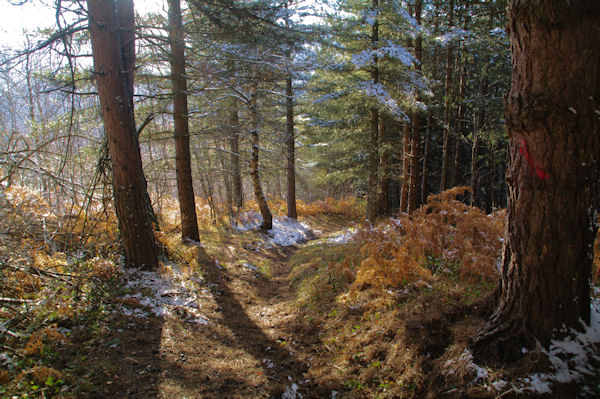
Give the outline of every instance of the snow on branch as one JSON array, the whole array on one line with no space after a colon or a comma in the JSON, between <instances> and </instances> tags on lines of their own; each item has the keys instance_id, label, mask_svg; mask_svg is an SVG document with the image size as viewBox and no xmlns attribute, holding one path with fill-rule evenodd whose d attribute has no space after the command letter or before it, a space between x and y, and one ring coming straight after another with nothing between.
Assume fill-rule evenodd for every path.
<instances>
[{"instance_id":1,"label":"snow on branch","mask_svg":"<svg viewBox=\"0 0 600 399\"><path fill-rule=\"evenodd\" d=\"M388 41L386 46L381 47L377 49L370 49L364 50L352 56L351 62L358 68L361 68L371 63L376 55L379 58L388 57L399 61L406 66L410 66L419 61L414 56L402 46Z\"/></svg>"},{"instance_id":2,"label":"snow on branch","mask_svg":"<svg viewBox=\"0 0 600 399\"><path fill-rule=\"evenodd\" d=\"M375 83L371 81L359 83L358 86L358 90L368 96L373 98L381 105L385 108L389 110L393 115L400 119L405 119L407 116L400 108L397 103L392 97L381 83Z\"/></svg>"}]
</instances>

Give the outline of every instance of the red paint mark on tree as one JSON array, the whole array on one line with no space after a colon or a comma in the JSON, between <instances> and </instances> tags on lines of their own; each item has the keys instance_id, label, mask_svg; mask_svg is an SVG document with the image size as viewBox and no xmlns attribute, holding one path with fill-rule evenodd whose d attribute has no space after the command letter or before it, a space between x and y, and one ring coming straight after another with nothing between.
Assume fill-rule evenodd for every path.
<instances>
[{"instance_id":1,"label":"red paint mark on tree","mask_svg":"<svg viewBox=\"0 0 600 399\"><path fill-rule=\"evenodd\" d=\"M529 166L532 171L540 180L544 181L548 179L549 175L542 166L540 162L532 156L529 150L528 145L525 139L521 139L520 142L519 153L524 156L527 161Z\"/></svg>"}]
</instances>

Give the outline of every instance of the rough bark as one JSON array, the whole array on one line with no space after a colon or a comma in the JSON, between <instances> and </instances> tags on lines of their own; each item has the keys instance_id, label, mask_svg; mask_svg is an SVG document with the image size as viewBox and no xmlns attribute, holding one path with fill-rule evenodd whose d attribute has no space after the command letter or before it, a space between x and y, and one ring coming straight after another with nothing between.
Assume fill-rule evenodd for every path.
<instances>
[{"instance_id":1,"label":"rough bark","mask_svg":"<svg viewBox=\"0 0 600 399\"><path fill-rule=\"evenodd\" d=\"M185 48L180 0L168 0L169 36L170 48L171 79L173 98L173 110L174 132L176 164L176 176L181 219L182 238L199 242L199 236L192 176L189 137L188 102L187 97L187 80L185 74Z\"/></svg>"},{"instance_id":2,"label":"rough bark","mask_svg":"<svg viewBox=\"0 0 600 399\"><path fill-rule=\"evenodd\" d=\"M421 177L421 164L420 166L422 148L421 143L420 124L421 126L421 111L418 107L414 110L412 118L411 149L411 161L409 185L409 195L408 199L407 212L411 212L418 208L419 204ZM422 38L420 34L415 38L414 54L417 61L415 64L415 70L420 76L422 68L421 64L422 56ZM421 22L422 0L417 0L414 7L415 11L415 20L419 25ZM415 101L420 102L421 98L419 91L416 92Z\"/></svg>"},{"instance_id":3,"label":"rough bark","mask_svg":"<svg viewBox=\"0 0 600 399\"><path fill-rule=\"evenodd\" d=\"M423 156L422 167L421 195L421 204L425 204L427 201L427 188L426 190L427 184L428 169L427 166L429 157L430 145L430 136L432 119L431 110L428 112L427 125L425 132L425 139Z\"/></svg>"},{"instance_id":4,"label":"rough bark","mask_svg":"<svg viewBox=\"0 0 600 399\"><path fill-rule=\"evenodd\" d=\"M448 172L450 151L449 151L451 131L450 122L451 93L453 66L453 47L451 43L447 46L446 61L446 74L444 94L444 119L443 144L442 165L440 187L440 192L448 188ZM454 4L454 0L449 0L449 19L448 24L449 28L453 28Z\"/></svg>"},{"instance_id":5,"label":"rough bark","mask_svg":"<svg viewBox=\"0 0 600 399\"><path fill-rule=\"evenodd\" d=\"M461 48L459 82L459 89L457 103L458 108L457 113L457 125L454 147L454 156L451 180L451 186L453 187L460 184L461 156L462 143L464 134L464 124L463 120L465 107L464 106L465 74L466 74L464 50L463 44L461 44Z\"/></svg>"},{"instance_id":6,"label":"rough bark","mask_svg":"<svg viewBox=\"0 0 600 399\"><path fill-rule=\"evenodd\" d=\"M126 81L127 88L129 95L127 100L131 103L132 110L134 106L133 100L134 92L135 62L135 24L133 0L116 0L117 12L117 25L118 25L121 56L123 64L122 71ZM148 193L146 177L143 175L143 184L144 188L143 193L144 208L154 230L159 231L158 219L153 209L151 200ZM139 133L136 128L135 139L139 148Z\"/></svg>"},{"instance_id":7,"label":"rough bark","mask_svg":"<svg viewBox=\"0 0 600 399\"><path fill-rule=\"evenodd\" d=\"M130 85L124 64L117 18L117 5L114 0L88 0L89 26L94 63L94 72L96 77L102 115L106 132L113 174L113 195L120 233L128 264L142 268L150 268L156 266L157 262L155 243L151 223L145 210L145 199L147 195L136 131L133 108ZM128 3L133 7L132 1Z\"/></svg>"},{"instance_id":8,"label":"rough bark","mask_svg":"<svg viewBox=\"0 0 600 399\"><path fill-rule=\"evenodd\" d=\"M259 144L258 121L257 96L258 92L258 84L256 81L252 83L252 90L250 96L249 108L250 116L250 126L251 144L252 146L251 153L250 172L252 180L255 198L259 206L260 211L263 218L263 222L260 227L261 230L268 230L272 229L272 215L269 209L268 204L264 195L261 185L259 173Z\"/></svg>"},{"instance_id":9,"label":"rough bark","mask_svg":"<svg viewBox=\"0 0 600 399\"><path fill-rule=\"evenodd\" d=\"M505 115L509 134L508 187L508 221L497 307L487 323L476 336L475 349L486 354L508 358L518 356L522 347L533 346L536 338L544 345L549 345L551 337L565 334L569 328L581 328L580 320L590 323L590 291L589 282L596 225L600 148L600 35L600 9L596 0L576 0L568 2L510 0L508 18L512 56L512 86L507 98Z\"/></svg>"},{"instance_id":10,"label":"rough bark","mask_svg":"<svg viewBox=\"0 0 600 399\"><path fill-rule=\"evenodd\" d=\"M230 117L229 121L230 133L230 160L232 173L233 197L233 205L239 209L243 208L243 198L242 181L240 167L239 140L239 121L237 105L237 100L232 96L230 104Z\"/></svg>"},{"instance_id":11,"label":"rough bark","mask_svg":"<svg viewBox=\"0 0 600 399\"><path fill-rule=\"evenodd\" d=\"M369 171L367 197L367 207L366 218L372 222L376 220L378 207L377 206L378 192L377 188L378 182L378 167L379 163L378 150L378 124L379 112L377 107L371 106L369 114L370 121L369 140ZM377 17L372 27L371 38L371 45L374 50L378 47L379 35L379 23ZM376 84L379 82L378 57L374 54L370 73L372 82ZM372 10L378 11L378 0L372 0Z\"/></svg>"},{"instance_id":12,"label":"rough bark","mask_svg":"<svg viewBox=\"0 0 600 399\"><path fill-rule=\"evenodd\" d=\"M411 126L408 122L403 125L403 148L402 171L402 181L401 186L400 205L399 212L407 212L408 208L409 185L411 170L410 172L411 160L410 148Z\"/></svg>"},{"instance_id":13,"label":"rough bark","mask_svg":"<svg viewBox=\"0 0 600 399\"><path fill-rule=\"evenodd\" d=\"M290 73L286 78L286 129L287 133L285 147L286 145L286 161L287 183L287 215L291 218L297 219L296 198L295 165L295 146L294 123L293 97L292 78Z\"/></svg>"},{"instance_id":14,"label":"rough bark","mask_svg":"<svg viewBox=\"0 0 600 399\"><path fill-rule=\"evenodd\" d=\"M379 205L379 214L384 215L388 215L390 212L389 189L390 184L389 169L389 157L387 147L386 149L387 135L383 115L379 115L378 134L378 144L380 157L379 158L379 175L381 176L379 184L380 187L379 192L378 207Z\"/></svg>"}]
</instances>

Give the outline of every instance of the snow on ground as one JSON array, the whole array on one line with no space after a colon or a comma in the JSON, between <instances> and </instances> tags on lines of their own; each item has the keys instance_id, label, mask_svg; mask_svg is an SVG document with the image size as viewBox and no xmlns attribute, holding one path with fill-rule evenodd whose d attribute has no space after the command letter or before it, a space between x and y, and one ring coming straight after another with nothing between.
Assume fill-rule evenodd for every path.
<instances>
[{"instance_id":1,"label":"snow on ground","mask_svg":"<svg viewBox=\"0 0 600 399\"><path fill-rule=\"evenodd\" d=\"M169 277L156 272L126 269L125 273L127 281L126 287L133 292L120 298L126 300L134 300L144 307L147 311L137 308L131 309L122 304L120 311L127 315L133 315L137 317L147 317L149 312L160 317L177 314L189 322L203 325L209 322L198 310L201 299L199 293L206 293L207 288L200 288L200 285L207 285L199 276L184 273L179 266L172 264L167 265L172 273Z\"/></svg>"},{"instance_id":2,"label":"snow on ground","mask_svg":"<svg viewBox=\"0 0 600 399\"><path fill-rule=\"evenodd\" d=\"M553 340L548 349L542 348L542 353L546 354L552 366L552 371L548 373L536 373L521 379L509 389L518 392L531 392L537 394L553 394L552 386L556 383L568 383L581 381L587 376L594 376L597 372L594 363L600 362L600 304L596 299L592 298L590 325L585 327L584 331L580 332L573 331L572 334L561 340ZM449 375L455 374L459 369L468 370L474 377L470 384L482 383L491 390L503 391L508 387L509 383L503 380L489 382L490 373L487 369L474 363L472 353L467 349L456 359L448 360L445 365L446 369L445 373Z\"/></svg>"},{"instance_id":3,"label":"snow on ground","mask_svg":"<svg viewBox=\"0 0 600 399\"><path fill-rule=\"evenodd\" d=\"M348 228L350 229L345 229L342 231L332 236L327 239L327 242L333 244L344 244L348 242L352 239L353 239L356 234L356 228Z\"/></svg>"},{"instance_id":4,"label":"snow on ground","mask_svg":"<svg viewBox=\"0 0 600 399\"><path fill-rule=\"evenodd\" d=\"M305 242L315 236L308 225L291 218L285 217L273 217L273 228L267 231L268 237L267 244L271 246L289 246ZM239 220L242 226L233 226L240 231L245 231L258 229L263 220L261 215L255 212L246 212L240 215Z\"/></svg>"},{"instance_id":5,"label":"snow on ground","mask_svg":"<svg viewBox=\"0 0 600 399\"><path fill-rule=\"evenodd\" d=\"M452 359L448 360L445 364L445 369L444 374L449 375L453 375L459 372L459 368L470 373L469 374L473 375L474 377L470 383L472 384L486 380L489 376L489 373L487 369L478 365L473 361L473 357L472 353L469 349L465 349L460 355L457 359Z\"/></svg>"},{"instance_id":6,"label":"snow on ground","mask_svg":"<svg viewBox=\"0 0 600 399\"><path fill-rule=\"evenodd\" d=\"M600 303L592 297L590 325L585 327L584 331L580 332L573 331L572 334L561 340L553 340L549 348L542 350L551 362L553 371L549 373L537 373L522 380L525 384L524 390L528 390L539 394L552 393L552 383L567 383L580 381L587 376L594 376L597 372L593 363L600 361L599 347L600 343Z\"/></svg>"}]
</instances>

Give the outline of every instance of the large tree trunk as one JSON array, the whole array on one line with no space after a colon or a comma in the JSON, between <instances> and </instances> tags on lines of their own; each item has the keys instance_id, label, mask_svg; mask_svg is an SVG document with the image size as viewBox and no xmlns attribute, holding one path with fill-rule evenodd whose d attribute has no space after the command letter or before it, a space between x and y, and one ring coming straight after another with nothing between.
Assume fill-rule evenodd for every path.
<instances>
[{"instance_id":1,"label":"large tree trunk","mask_svg":"<svg viewBox=\"0 0 600 399\"><path fill-rule=\"evenodd\" d=\"M379 184L380 188L378 193L379 197L378 202L379 214L384 215L388 215L390 212L389 189L390 184L389 169L389 158L388 149L386 148L387 140L387 136L385 124L385 120L383 114L379 115L378 128L378 132L379 162L379 170L380 180Z\"/></svg>"},{"instance_id":2,"label":"large tree trunk","mask_svg":"<svg viewBox=\"0 0 600 399\"><path fill-rule=\"evenodd\" d=\"M453 47L451 43L449 43L447 48L446 61L446 74L444 96L444 122L443 143L442 166L441 171L440 192L448 188L448 175L450 151L449 152L451 130L450 121L451 98L453 65ZM448 25L451 30L453 26L454 4L454 0L449 0L449 18Z\"/></svg>"},{"instance_id":3,"label":"large tree trunk","mask_svg":"<svg viewBox=\"0 0 600 399\"><path fill-rule=\"evenodd\" d=\"M421 136L420 132L421 116L421 111L417 106L413 112L412 123L411 146L411 161L409 185L409 194L407 210L409 213L415 210L419 205L421 177ZM415 66L417 74L421 75L422 65L421 67L422 51L422 39L420 33L415 39L414 53L416 61ZM416 0L414 8L415 10L415 20L419 25L421 21L422 0ZM420 102L421 96L417 88L417 93L415 97L416 102Z\"/></svg>"},{"instance_id":4,"label":"large tree trunk","mask_svg":"<svg viewBox=\"0 0 600 399\"><path fill-rule=\"evenodd\" d=\"M293 98L292 77L290 73L286 78L286 129L287 133L286 138L286 160L287 182L287 211L288 217L297 219L296 198L295 167L295 144L294 125Z\"/></svg>"},{"instance_id":5,"label":"large tree trunk","mask_svg":"<svg viewBox=\"0 0 600 399\"><path fill-rule=\"evenodd\" d=\"M199 241L199 236L192 176L189 140L188 104L187 97L187 82L185 74L185 45L184 41L180 0L168 0L169 34L171 51L170 55L172 88L173 92L173 112L177 187L181 218L182 238Z\"/></svg>"},{"instance_id":6,"label":"large tree trunk","mask_svg":"<svg viewBox=\"0 0 600 399\"><path fill-rule=\"evenodd\" d=\"M232 174L233 196L233 205L237 207L237 211L243 207L243 196L242 181L240 169L239 137L239 122L237 104L237 100L235 97L231 97L229 126L230 130L230 158Z\"/></svg>"},{"instance_id":7,"label":"large tree trunk","mask_svg":"<svg viewBox=\"0 0 600 399\"><path fill-rule=\"evenodd\" d=\"M151 223L145 210L145 198L147 194L136 130L132 101L127 100L132 96L126 69L123 62L117 16L117 6L114 0L88 0L89 25L94 63L94 70L96 77L103 121L105 126L113 173L113 187L115 208L119 223L119 228L128 263L141 268L150 268L156 266L157 262L155 243ZM132 2L128 2L132 8Z\"/></svg>"},{"instance_id":8,"label":"large tree trunk","mask_svg":"<svg viewBox=\"0 0 600 399\"><path fill-rule=\"evenodd\" d=\"M460 59L459 88L457 104L458 104L457 117L457 125L455 141L453 166L452 170L451 183L452 187L459 185L461 182L460 172L461 168L461 153L463 137L464 123L463 121L465 108L464 103L465 77L466 74L464 48L464 44L461 43Z\"/></svg>"},{"instance_id":9,"label":"large tree trunk","mask_svg":"<svg viewBox=\"0 0 600 399\"><path fill-rule=\"evenodd\" d=\"M117 20L121 50L121 56L123 64L123 74L125 78L129 94L128 100L131 104L131 108L134 109L133 99L134 93L135 61L135 24L133 0L117 0ZM151 223L154 230L159 230L158 219L153 209L147 188L147 182L144 175L142 176L144 189L143 193L144 209ZM135 131L135 139L139 148L139 135L142 131Z\"/></svg>"},{"instance_id":10,"label":"large tree trunk","mask_svg":"<svg viewBox=\"0 0 600 399\"><path fill-rule=\"evenodd\" d=\"M590 291L589 282L596 225L600 148L600 120L597 113L600 108L600 11L597 0L575 0L568 2L545 0L536 1L510 0L508 13L512 55L512 85L507 100L505 113L509 135L509 160L507 176L509 195L507 237L504 253L497 307L488 322L477 334L475 348L504 357L518 357L523 346L533 346L536 338L544 345L548 345L555 334L564 334L571 328L581 328L580 321L590 322Z\"/></svg>"},{"instance_id":11,"label":"large tree trunk","mask_svg":"<svg viewBox=\"0 0 600 399\"><path fill-rule=\"evenodd\" d=\"M250 114L251 143L252 147L251 154L250 171L256 200L259 206L260 211L263 218L263 222L260 227L261 230L268 230L272 229L272 215L269 209L268 204L264 195L261 185L259 173L259 145L258 122L257 96L258 92L258 84L256 81L252 83L252 90L250 96L249 108Z\"/></svg>"},{"instance_id":12,"label":"large tree trunk","mask_svg":"<svg viewBox=\"0 0 600 399\"><path fill-rule=\"evenodd\" d=\"M425 204L427 201L427 184L428 170L427 166L429 158L430 144L430 135L432 119L431 114L432 114L430 109L428 113L426 132L425 130L425 139L423 156L422 167L421 195L421 204Z\"/></svg>"},{"instance_id":13,"label":"large tree trunk","mask_svg":"<svg viewBox=\"0 0 600 399\"><path fill-rule=\"evenodd\" d=\"M408 208L409 188L410 176L411 174L410 167L412 163L411 161L410 146L411 130L411 126L407 121L403 126L403 147L402 170L402 179L401 186L400 203L399 212L407 212Z\"/></svg>"},{"instance_id":14,"label":"large tree trunk","mask_svg":"<svg viewBox=\"0 0 600 399\"><path fill-rule=\"evenodd\" d=\"M377 187L378 183L378 167L379 163L378 150L378 139L379 133L378 129L379 123L379 112L377 107L373 106L370 109L370 126L369 159L369 171L367 197L367 207L366 218L372 222L376 220L378 207L377 205L378 193ZM379 23L377 17L372 27L371 44L373 49L378 48L379 34ZM372 59L373 64L371 67L371 81L376 85L379 81L378 58L375 54ZM372 0L372 10L378 13L378 0Z\"/></svg>"}]
</instances>

